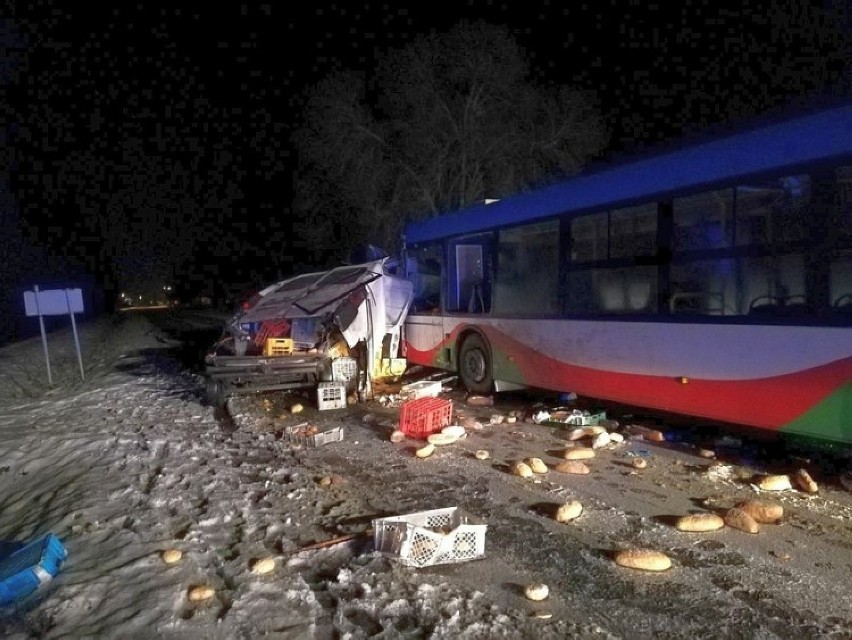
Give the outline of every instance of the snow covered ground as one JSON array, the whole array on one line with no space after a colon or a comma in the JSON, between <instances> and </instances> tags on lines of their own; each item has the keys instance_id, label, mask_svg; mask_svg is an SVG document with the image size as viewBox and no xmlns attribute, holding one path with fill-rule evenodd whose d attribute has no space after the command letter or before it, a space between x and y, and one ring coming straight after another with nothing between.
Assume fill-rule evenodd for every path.
<instances>
[{"instance_id":1,"label":"snow covered ground","mask_svg":"<svg viewBox=\"0 0 852 640\"><path fill-rule=\"evenodd\" d=\"M373 552L369 540L360 539L319 550L298 552L298 546L333 537L316 526L334 512L336 502L301 468L295 450L269 434L223 426L203 400L201 379L182 370L166 353L170 344L142 316L127 316L119 324L105 319L80 327L86 378L81 382L70 331L48 336L55 386L48 388L40 339L7 346L0 354L3 373L0 386L0 541L27 541L51 531L60 537L70 554L61 574L32 597L5 611L0 630L10 637L213 638L278 638L385 637L518 637L532 631L522 613L500 610L474 590L461 590L445 582L418 578L412 569L398 566ZM201 602L190 602L188 590L200 585L212 586L216 595ZM261 576L250 571L253 561L274 557L276 569ZM182 560L169 566L160 555L167 549L180 549ZM560 623L544 636L563 637L569 627Z\"/></svg>"},{"instance_id":2,"label":"snow covered ground","mask_svg":"<svg viewBox=\"0 0 852 640\"><path fill-rule=\"evenodd\" d=\"M488 425L493 406L479 409L482 423L463 441L421 461L412 454L414 442L389 442L394 413L375 406L303 414L328 426L346 424L346 441L310 450L294 446L281 437L282 425L302 418L289 414L290 399L232 398L227 416L217 415L204 399L202 378L181 368L174 356L178 346L140 314L89 322L80 328L86 379L81 381L70 330L48 337L55 385L48 387L39 338L0 348L0 542L25 541L53 531L70 552L62 572L31 597L0 612L0 634L15 638L534 638L759 638L852 637L852 498L828 476L816 496L793 491L772 497L784 505L785 520L754 535L728 529L697 534L676 531L670 521L678 514L722 508L755 493L748 480L753 470L734 465L711 466L688 449L667 449L639 441L600 451L587 477L552 473L524 480L507 472L510 461L537 454L553 465L554 450L567 445L552 429L532 424ZM418 511L456 505L488 521L485 560L417 569L377 554L368 531L374 517ZM664 550L675 562L670 572L654 574L615 567L611 552L632 545ZM572 498L583 501L584 514L569 526L555 522L547 510ZM540 604L523 599L522 586L539 581L550 585L552 597ZM213 589L210 598L193 602L189 595L196 586ZM173 548L183 553L178 563L166 564L162 553ZM635 455L651 462L641 474L629 464ZM254 573L256 561L272 559L271 572ZM493 455L486 463L476 459L472 452L486 447ZM456 397L457 416L474 411ZM311 549L311 545L342 538L346 541Z\"/></svg>"}]
</instances>

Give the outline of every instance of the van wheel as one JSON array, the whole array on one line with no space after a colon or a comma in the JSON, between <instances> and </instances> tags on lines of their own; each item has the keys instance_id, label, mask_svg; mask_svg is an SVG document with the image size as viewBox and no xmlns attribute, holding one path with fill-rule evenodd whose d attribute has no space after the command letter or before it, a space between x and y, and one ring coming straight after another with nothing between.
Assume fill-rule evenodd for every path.
<instances>
[{"instance_id":1,"label":"van wheel","mask_svg":"<svg viewBox=\"0 0 852 640\"><path fill-rule=\"evenodd\" d=\"M206 394L209 405L217 409L221 409L225 406L227 397L224 390L224 386L222 382L218 380L208 379L206 386Z\"/></svg>"},{"instance_id":2,"label":"van wheel","mask_svg":"<svg viewBox=\"0 0 852 640\"><path fill-rule=\"evenodd\" d=\"M485 394L491 392L493 387L493 375L490 351L483 338L477 334L472 334L463 341L460 352L458 368L461 381L470 392Z\"/></svg>"}]
</instances>

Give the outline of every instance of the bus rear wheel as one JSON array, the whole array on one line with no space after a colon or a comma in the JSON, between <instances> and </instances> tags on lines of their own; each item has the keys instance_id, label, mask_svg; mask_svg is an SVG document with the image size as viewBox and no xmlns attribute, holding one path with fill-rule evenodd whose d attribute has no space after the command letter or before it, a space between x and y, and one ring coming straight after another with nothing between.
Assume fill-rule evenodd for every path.
<instances>
[{"instance_id":1,"label":"bus rear wheel","mask_svg":"<svg viewBox=\"0 0 852 640\"><path fill-rule=\"evenodd\" d=\"M479 393L491 393L493 386L493 377L490 351L483 338L475 333L466 338L462 344L459 356L459 373L462 383L470 392Z\"/></svg>"}]
</instances>

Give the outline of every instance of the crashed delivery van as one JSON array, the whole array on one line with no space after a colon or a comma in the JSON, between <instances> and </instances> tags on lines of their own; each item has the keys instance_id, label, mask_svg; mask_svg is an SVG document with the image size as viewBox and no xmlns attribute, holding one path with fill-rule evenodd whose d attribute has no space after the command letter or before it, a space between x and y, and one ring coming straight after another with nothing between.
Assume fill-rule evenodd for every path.
<instances>
[{"instance_id":1,"label":"crashed delivery van","mask_svg":"<svg viewBox=\"0 0 852 640\"><path fill-rule=\"evenodd\" d=\"M402 277L394 275L390 259L386 258L362 264L343 266L327 271L301 275L277 283L262 290L226 323L222 336L205 357L209 399L220 406L230 394L315 387L321 382L337 381L346 384L348 394L356 394L360 400L372 396L372 379L402 374L406 363L397 357L402 325L412 299L412 284Z\"/></svg>"}]
</instances>

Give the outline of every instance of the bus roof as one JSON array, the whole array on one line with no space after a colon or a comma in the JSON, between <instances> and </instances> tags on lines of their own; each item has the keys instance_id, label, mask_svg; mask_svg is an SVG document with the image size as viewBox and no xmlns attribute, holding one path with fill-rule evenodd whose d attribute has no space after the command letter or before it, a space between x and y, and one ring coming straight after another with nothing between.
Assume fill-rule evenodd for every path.
<instances>
[{"instance_id":1,"label":"bus roof","mask_svg":"<svg viewBox=\"0 0 852 640\"><path fill-rule=\"evenodd\" d=\"M429 219L407 224L405 231L405 241L408 245L544 219L564 214L626 205L698 188L707 188L741 178L779 171L794 171L797 167L852 158L852 102L843 105L785 119L712 139L682 145L677 149L645 155L592 173L575 176L563 181L487 204L481 204Z\"/></svg>"}]
</instances>

